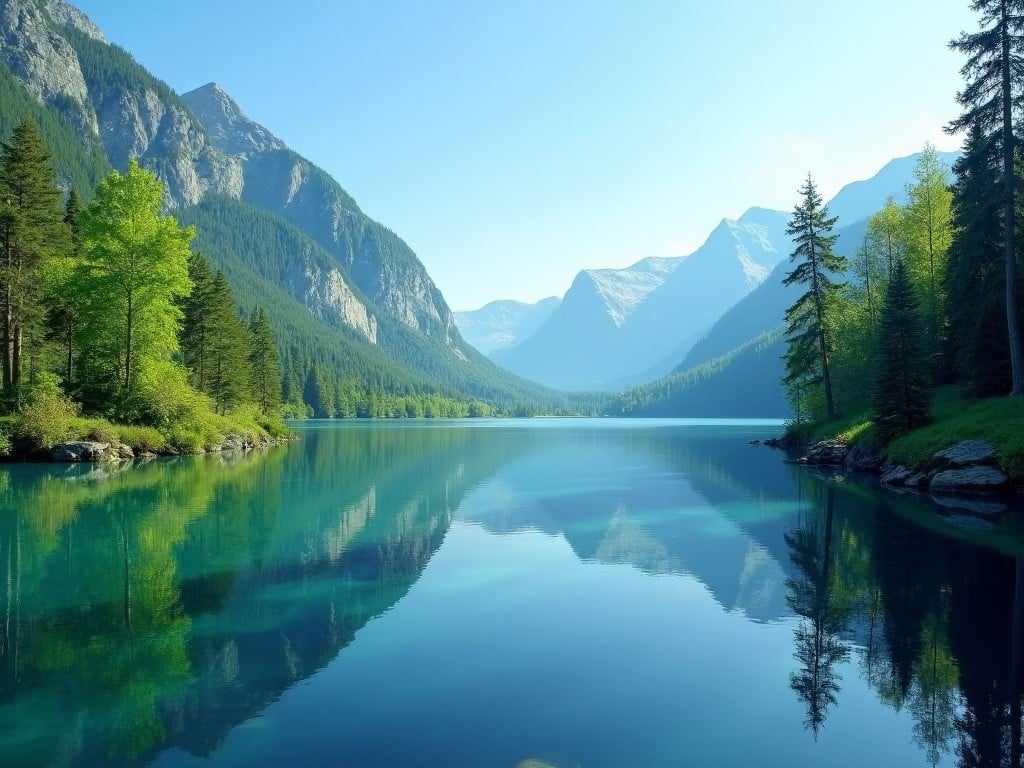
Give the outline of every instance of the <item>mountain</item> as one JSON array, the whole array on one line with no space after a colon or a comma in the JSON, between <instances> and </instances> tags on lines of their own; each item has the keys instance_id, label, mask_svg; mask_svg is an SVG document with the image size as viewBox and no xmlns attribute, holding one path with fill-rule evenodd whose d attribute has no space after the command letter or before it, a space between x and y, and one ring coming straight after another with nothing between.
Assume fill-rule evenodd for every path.
<instances>
[{"instance_id":1,"label":"mountain","mask_svg":"<svg viewBox=\"0 0 1024 768\"><path fill-rule=\"evenodd\" d=\"M611 412L632 415L704 414L719 416L757 415L772 416L789 414L781 381L784 370L781 360L785 347L782 335L785 311L798 298L802 289L798 286L785 286L782 282L792 268L787 258L777 266L763 283L725 312L702 338L695 343L676 370L664 378L622 393L610 407ZM913 171L920 155L916 154L891 161L870 179L846 185L827 205L830 215L838 216L835 251L850 258L863 241L868 218L882 208L890 195L900 204L906 203L906 187L913 182ZM940 159L950 168L960 153L938 153ZM750 411L753 403L764 410Z\"/></svg>"},{"instance_id":2,"label":"mountain","mask_svg":"<svg viewBox=\"0 0 1024 768\"><path fill-rule=\"evenodd\" d=\"M850 183L841 188L828 204L830 215L837 217L837 228L843 228L870 217L881 209L889 196L893 196L897 204L904 205L907 201L907 186L913 183L915 166L920 156L919 152L908 156L891 160L869 179ZM959 156L960 152L936 152L938 159L950 169Z\"/></svg>"},{"instance_id":3,"label":"mountain","mask_svg":"<svg viewBox=\"0 0 1024 768\"><path fill-rule=\"evenodd\" d=\"M454 317L456 325L464 340L481 352L488 355L497 350L513 346L533 334L559 306L561 299L557 297L550 297L533 304L507 300L493 301L478 310L455 312Z\"/></svg>"},{"instance_id":4,"label":"mountain","mask_svg":"<svg viewBox=\"0 0 1024 768\"><path fill-rule=\"evenodd\" d=\"M560 389L612 389L649 380L672 370L695 342L725 310L760 284L790 249L785 232L787 214L754 207L737 220L723 220L700 248L688 256L664 259L646 259L624 270L585 270L578 275L557 310L533 336L514 347L494 352L491 358L520 376Z\"/></svg>"},{"instance_id":5,"label":"mountain","mask_svg":"<svg viewBox=\"0 0 1024 768\"><path fill-rule=\"evenodd\" d=\"M397 234L370 218L330 175L293 151L269 130L249 119L224 89L212 83L180 96L138 64L125 50L109 43L89 18L62 0L0 0L0 137L26 112L36 120L51 148L61 181L88 199L93 184L112 168L124 168L131 157L158 175L166 187L166 205L184 223L198 224L197 246L228 275L243 311L263 303L278 333L284 364L300 378L316 364L339 378L352 376L372 385L398 391L439 391L447 394L517 402L552 402L552 395L497 368L461 339L448 305L414 252Z\"/></svg>"}]
</instances>

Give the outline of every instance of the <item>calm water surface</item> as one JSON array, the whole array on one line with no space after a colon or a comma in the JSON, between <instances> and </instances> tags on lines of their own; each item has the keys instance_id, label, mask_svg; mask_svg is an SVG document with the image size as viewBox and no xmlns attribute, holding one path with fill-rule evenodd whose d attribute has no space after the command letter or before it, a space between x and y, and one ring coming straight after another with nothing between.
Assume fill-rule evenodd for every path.
<instances>
[{"instance_id":1,"label":"calm water surface","mask_svg":"<svg viewBox=\"0 0 1024 768\"><path fill-rule=\"evenodd\" d=\"M747 441L779 432L776 426L753 423L529 421L495 422L309 424L297 444L256 455L158 461L107 476L80 468L8 467L0 471L0 766L379 766L383 768L659 768L671 766L1019 766L1024 550L1014 514L995 531L969 526L957 511L810 474Z\"/></svg>"}]
</instances>

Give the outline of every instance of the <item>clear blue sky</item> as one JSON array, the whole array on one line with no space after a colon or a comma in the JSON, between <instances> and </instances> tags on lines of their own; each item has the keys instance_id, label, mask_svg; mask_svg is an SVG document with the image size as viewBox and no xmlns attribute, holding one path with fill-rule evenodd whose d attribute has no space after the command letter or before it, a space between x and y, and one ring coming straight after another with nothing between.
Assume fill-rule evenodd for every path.
<instances>
[{"instance_id":1,"label":"clear blue sky","mask_svg":"<svg viewBox=\"0 0 1024 768\"><path fill-rule=\"evenodd\" d=\"M849 181L869 177L889 159L917 151L929 140L944 150L960 145L941 131L955 114L961 57L946 48L950 38L977 25L966 0L860 0L856 3L738 0L696 4L683 0L501 0L177 0L173 4L120 0L73 0L118 44L180 93L214 80L226 88L249 115L336 177L367 213L396 231L414 248L454 309L472 309L498 297L529 301L564 292L581 268L625 266L647 256L681 255L692 251L723 217L735 218L753 204L791 211L802 179L811 171L827 197Z\"/></svg>"}]
</instances>

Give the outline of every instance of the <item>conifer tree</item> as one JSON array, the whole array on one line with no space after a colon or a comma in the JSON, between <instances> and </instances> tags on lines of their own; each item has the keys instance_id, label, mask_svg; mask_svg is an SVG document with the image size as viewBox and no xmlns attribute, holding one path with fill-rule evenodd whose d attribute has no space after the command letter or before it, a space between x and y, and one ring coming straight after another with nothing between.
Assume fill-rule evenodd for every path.
<instances>
[{"instance_id":1,"label":"conifer tree","mask_svg":"<svg viewBox=\"0 0 1024 768\"><path fill-rule=\"evenodd\" d=\"M1002 232L1002 209L990 192L998 186L1000 159L996 148L977 127L968 133L963 156L955 163L952 213L954 235L949 253L945 291L946 308L950 327L948 344L958 375L967 385L973 396L1003 395L1011 387L1007 321L1007 314L1003 303L1005 272Z\"/></svg>"},{"instance_id":2,"label":"conifer tree","mask_svg":"<svg viewBox=\"0 0 1024 768\"><path fill-rule=\"evenodd\" d=\"M9 141L0 144L0 313L0 368L4 393L12 398L22 381L26 340L29 344L28 356L34 356L39 353L35 346L41 341L46 310L43 297L44 272L50 262L67 248L68 236L61 205L62 194L57 185L50 157L34 124L26 117L15 129Z\"/></svg>"},{"instance_id":3,"label":"conifer tree","mask_svg":"<svg viewBox=\"0 0 1024 768\"><path fill-rule=\"evenodd\" d=\"M904 261L900 259L897 263L887 291L878 332L877 372L874 396L874 419L877 432L882 439L888 441L927 422L929 410L929 385L923 351L925 336L915 294Z\"/></svg>"},{"instance_id":4,"label":"conifer tree","mask_svg":"<svg viewBox=\"0 0 1024 768\"><path fill-rule=\"evenodd\" d=\"M809 174L800 192L803 200L796 207L786 231L794 240L796 247L789 260L797 264L784 280L785 285L800 284L806 286L806 291L786 312L787 329L786 376L785 383L789 385L798 382L820 385L824 396L827 418L836 417L830 369L830 360L833 344L826 316L830 305L835 299L842 284L834 282L831 275L844 273L847 260L832 251L837 236L831 234L836 219L830 216Z\"/></svg>"},{"instance_id":5,"label":"conifer tree","mask_svg":"<svg viewBox=\"0 0 1024 768\"><path fill-rule=\"evenodd\" d=\"M266 416L276 412L281 402L281 377L277 352L272 328L265 312L261 306L257 305L253 312L248 328L250 340L249 363L251 374L251 387L261 413Z\"/></svg>"},{"instance_id":6,"label":"conifer tree","mask_svg":"<svg viewBox=\"0 0 1024 768\"><path fill-rule=\"evenodd\" d=\"M1015 168L1017 142L1014 132L1014 112L1022 99L1021 75L1024 70L1024 0L973 0L971 8L980 14L980 30L972 34L964 33L950 44L951 48L966 54L968 58L961 70L966 85L956 96L965 112L950 124L949 129L953 133L976 130L996 148L1000 158L998 182L989 193L990 199L1001 209L1003 260L1005 283L1003 294L1006 316L1006 327L1010 361L1011 395L1024 396L1024 348L1017 295L1015 204L1016 181Z\"/></svg>"},{"instance_id":7,"label":"conifer tree","mask_svg":"<svg viewBox=\"0 0 1024 768\"><path fill-rule=\"evenodd\" d=\"M208 311L208 338L209 358L207 362L206 385L203 391L213 399L218 412L224 414L248 399L250 382L249 353L249 335L245 325L237 313L231 290L223 272L217 269L211 281Z\"/></svg>"},{"instance_id":8,"label":"conifer tree","mask_svg":"<svg viewBox=\"0 0 1024 768\"><path fill-rule=\"evenodd\" d=\"M206 257L200 252L194 252L189 255L188 272L192 285L191 293L184 298L181 304L183 315L180 343L183 362L190 373L190 383L199 391L206 392L208 381L208 362L210 358L211 315L210 310L213 276L213 271Z\"/></svg>"}]
</instances>

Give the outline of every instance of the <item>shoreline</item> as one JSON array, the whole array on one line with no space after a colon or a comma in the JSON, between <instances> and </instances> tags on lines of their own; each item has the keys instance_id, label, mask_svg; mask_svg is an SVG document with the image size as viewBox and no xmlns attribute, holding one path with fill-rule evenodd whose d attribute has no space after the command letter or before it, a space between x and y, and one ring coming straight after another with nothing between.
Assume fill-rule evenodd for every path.
<instances>
[{"instance_id":1,"label":"shoreline","mask_svg":"<svg viewBox=\"0 0 1024 768\"><path fill-rule=\"evenodd\" d=\"M762 441L758 444L787 452L785 462L817 471L832 470L840 477L853 479L895 495L911 494L928 500L941 510L948 510L950 515L963 514L990 521L1000 518L1024 497L1024 485L1013 481L1005 469L999 464L994 447L984 440L963 440L934 453L929 461L921 465L909 466L892 460L879 451L874 451L840 437L817 441L804 441L784 436Z\"/></svg>"}]
</instances>

